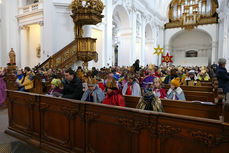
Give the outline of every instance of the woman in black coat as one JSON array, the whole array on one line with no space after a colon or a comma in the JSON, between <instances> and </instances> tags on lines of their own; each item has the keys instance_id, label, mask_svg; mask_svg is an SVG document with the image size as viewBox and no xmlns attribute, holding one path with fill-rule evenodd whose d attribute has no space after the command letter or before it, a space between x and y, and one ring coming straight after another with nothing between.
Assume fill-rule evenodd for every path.
<instances>
[{"instance_id":1,"label":"woman in black coat","mask_svg":"<svg viewBox=\"0 0 229 153\"><path fill-rule=\"evenodd\" d=\"M224 93L225 93L225 94L229 92L229 74L226 69L225 66L226 68L226 59L222 58L220 58L218 62L219 64L219 66L216 71L216 76L219 83L219 88L222 88Z\"/></svg>"}]
</instances>

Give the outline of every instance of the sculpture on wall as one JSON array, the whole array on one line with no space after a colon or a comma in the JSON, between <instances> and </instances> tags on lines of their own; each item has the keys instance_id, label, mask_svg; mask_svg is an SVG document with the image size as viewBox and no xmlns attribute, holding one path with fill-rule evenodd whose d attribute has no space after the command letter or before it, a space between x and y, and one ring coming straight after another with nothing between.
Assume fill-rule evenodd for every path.
<instances>
[{"instance_id":1,"label":"sculpture on wall","mask_svg":"<svg viewBox=\"0 0 229 153\"><path fill-rule=\"evenodd\" d=\"M16 55L12 47L11 50L9 53L9 57L10 61L7 65L8 65L8 69L11 70L15 70L17 68L16 63Z\"/></svg>"},{"instance_id":2,"label":"sculpture on wall","mask_svg":"<svg viewBox=\"0 0 229 153\"><path fill-rule=\"evenodd\" d=\"M41 56L41 52L40 43L36 49L37 53L37 57L40 58Z\"/></svg>"},{"instance_id":3,"label":"sculpture on wall","mask_svg":"<svg viewBox=\"0 0 229 153\"><path fill-rule=\"evenodd\" d=\"M16 56L14 51L12 47L11 50L9 53L10 63L8 64L12 65L16 65Z\"/></svg>"}]
</instances>

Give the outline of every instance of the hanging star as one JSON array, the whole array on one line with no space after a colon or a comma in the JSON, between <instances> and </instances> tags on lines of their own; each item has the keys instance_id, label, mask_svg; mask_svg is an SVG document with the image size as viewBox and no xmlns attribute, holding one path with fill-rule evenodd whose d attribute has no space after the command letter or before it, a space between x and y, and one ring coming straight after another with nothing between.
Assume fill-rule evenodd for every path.
<instances>
[{"instance_id":1,"label":"hanging star","mask_svg":"<svg viewBox=\"0 0 229 153\"><path fill-rule=\"evenodd\" d=\"M165 62L167 64L171 62L172 63L174 62L172 60L173 56L169 56L168 52L166 55L167 56L162 56L162 59L163 57L162 63Z\"/></svg>"},{"instance_id":2,"label":"hanging star","mask_svg":"<svg viewBox=\"0 0 229 153\"><path fill-rule=\"evenodd\" d=\"M160 48L160 45L158 45L158 48L154 48L155 50L154 54L157 54L159 57L161 53L163 56L163 49L165 48Z\"/></svg>"}]
</instances>

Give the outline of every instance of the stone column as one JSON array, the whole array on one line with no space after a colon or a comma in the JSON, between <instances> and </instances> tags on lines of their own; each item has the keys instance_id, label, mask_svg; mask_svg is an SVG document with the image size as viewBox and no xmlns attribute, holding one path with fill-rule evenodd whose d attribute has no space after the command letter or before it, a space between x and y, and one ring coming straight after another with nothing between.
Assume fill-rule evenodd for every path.
<instances>
[{"instance_id":1,"label":"stone column","mask_svg":"<svg viewBox=\"0 0 229 153\"><path fill-rule=\"evenodd\" d=\"M120 29L120 44L118 58L118 65L121 66L129 66L133 64L131 56L132 48L130 47L132 44L133 43L131 39L132 36L131 31L133 29L129 28L130 29L126 28L124 29Z\"/></svg>"},{"instance_id":2,"label":"stone column","mask_svg":"<svg viewBox=\"0 0 229 153\"><path fill-rule=\"evenodd\" d=\"M137 20L136 14L136 10L134 8L132 11L132 30L131 28L132 33L131 48L132 49L130 53L130 64L128 65L132 65L135 61L137 57L136 56L136 34L137 36L136 32L137 28L137 24L136 20ZM142 59L138 59L140 60ZM141 62L143 61L139 61Z\"/></svg>"},{"instance_id":3,"label":"stone column","mask_svg":"<svg viewBox=\"0 0 229 153\"><path fill-rule=\"evenodd\" d=\"M103 57L104 57L103 66L108 67L108 66L112 66L112 58L113 60L112 55L113 51L112 42L112 26L113 28L112 19L113 21L112 14L113 16L111 9L112 11L112 1L110 0L106 0L105 15L106 13L105 24L105 32L104 30L105 36L104 43L105 49Z\"/></svg>"},{"instance_id":4,"label":"stone column","mask_svg":"<svg viewBox=\"0 0 229 153\"><path fill-rule=\"evenodd\" d=\"M142 29L141 33L142 31L141 35L142 39L141 44L141 61L140 59L141 65L145 66L145 52L146 54L145 45L145 29L146 23L144 22L146 22L144 17L142 17Z\"/></svg>"},{"instance_id":5,"label":"stone column","mask_svg":"<svg viewBox=\"0 0 229 153\"><path fill-rule=\"evenodd\" d=\"M26 43L26 36L28 28L29 27L22 26L19 28L20 32L20 62L19 64L21 68L24 68L26 66L28 58L27 60L26 56L27 58L26 54L27 50Z\"/></svg>"},{"instance_id":6,"label":"stone column","mask_svg":"<svg viewBox=\"0 0 229 153\"><path fill-rule=\"evenodd\" d=\"M212 65L215 61L217 63L218 56L217 55L217 42L213 41L212 44L212 56L211 63Z\"/></svg>"}]
</instances>

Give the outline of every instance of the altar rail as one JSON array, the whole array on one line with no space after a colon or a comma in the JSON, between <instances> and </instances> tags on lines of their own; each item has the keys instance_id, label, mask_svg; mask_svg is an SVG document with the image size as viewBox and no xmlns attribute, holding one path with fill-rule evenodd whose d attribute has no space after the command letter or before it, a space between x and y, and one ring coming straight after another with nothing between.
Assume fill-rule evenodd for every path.
<instances>
[{"instance_id":1,"label":"altar rail","mask_svg":"<svg viewBox=\"0 0 229 153\"><path fill-rule=\"evenodd\" d=\"M191 117L166 113L159 113L128 108L89 103L85 102L44 96L36 94L13 91L7 91L9 103L9 127L6 133L12 135L49 152L58 153L136 153L228 153L229 149L229 123L217 120L207 119L195 117ZM223 114L227 114L227 109ZM228 118L226 115L224 118Z\"/></svg>"}]
</instances>

